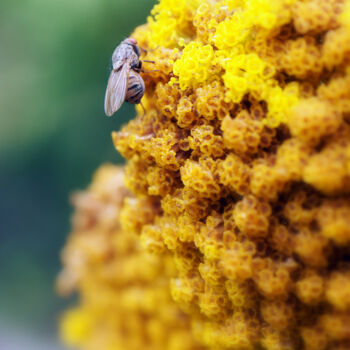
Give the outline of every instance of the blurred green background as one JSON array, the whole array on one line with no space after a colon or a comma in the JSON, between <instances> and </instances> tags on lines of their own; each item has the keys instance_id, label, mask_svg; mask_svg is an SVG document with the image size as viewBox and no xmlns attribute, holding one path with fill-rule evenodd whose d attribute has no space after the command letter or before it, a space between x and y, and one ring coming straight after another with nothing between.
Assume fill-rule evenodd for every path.
<instances>
[{"instance_id":1,"label":"blurred green background","mask_svg":"<svg viewBox=\"0 0 350 350\"><path fill-rule=\"evenodd\" d=\"M74 301L62 301L55 294L53 287L55 278L60 268L59 253L69 232L71 209L68 201L69 193L87 186L95 169L103 162L123 162L111 143L110 133L135 115L134 107L125 104L113 119L105 117L103 110L103 99L108 76L108 67L111 54L116 45L138 25L144 23L155 1L146 0L1 0L0 5L0 166L0 236L0 349L12 350L37 349L61 349L56 339L56 325L59 312Z\"/></svg>"}]
</instances>

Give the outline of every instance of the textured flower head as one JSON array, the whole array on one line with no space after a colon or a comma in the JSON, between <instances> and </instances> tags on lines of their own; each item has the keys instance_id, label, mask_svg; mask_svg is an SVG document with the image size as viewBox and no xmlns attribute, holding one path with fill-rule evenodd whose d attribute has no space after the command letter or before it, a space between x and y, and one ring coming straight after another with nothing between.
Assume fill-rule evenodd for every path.
<instances>
[{"instance_id":1,"label":"textured flower head","mask_svg":"<svg viewBox=\"0 0 350 350\"><path fill-rule=\"evenodd\" d=\"M350 31L349 1L335 0L161 0L154 8L146 24L136 29L132 36L148 51L142 59L155 60L156 72L142 74L147 88L143 102L147 109L112 136L115 147L127 160L124 183L130 192L118 187L123 199L112 197L117 188L105 191L119 175L117 171L100 170L103 175L94 180L92 188L77 203L73 233L64 252L65 268L60 280L61 292L77 287L81 295L81 306L64 317L64 337L84 349L224 349L309 350L348 349L350 340L350 125Z\"/></svg>"}]
</instances>

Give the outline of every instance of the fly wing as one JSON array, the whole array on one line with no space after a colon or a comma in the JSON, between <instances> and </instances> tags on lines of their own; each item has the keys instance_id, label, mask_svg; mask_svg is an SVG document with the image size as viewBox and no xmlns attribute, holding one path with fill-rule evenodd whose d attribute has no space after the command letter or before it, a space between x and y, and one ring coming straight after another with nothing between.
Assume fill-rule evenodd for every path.
<instances>
[{"instance_id":1,"label":"fly wing","mask_svg":"<svg viewBox=\"0 0 350 350\"><path fill-rule=\"evenodd\" d=\"M112 70L109 79L105 95L105 103L104 101L105 114L108 116L112 116L121 106L125 100L127 83L129 68L129 66L126 62L118 71Z\"/></svg>"}]
</instances>

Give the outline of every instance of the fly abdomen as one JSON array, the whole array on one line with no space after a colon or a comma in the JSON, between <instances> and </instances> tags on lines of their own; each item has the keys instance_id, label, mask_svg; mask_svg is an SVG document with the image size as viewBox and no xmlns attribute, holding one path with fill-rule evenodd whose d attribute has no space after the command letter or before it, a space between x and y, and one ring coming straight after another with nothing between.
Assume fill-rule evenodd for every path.
<instances>
[{"instance_id":1,"label":"fly abdomen","mask_svg":"<svg viewBox=\"0 0 350 350\"><path fill-rule=\"evenodd\" d=\"M134 104L138 104L143 96L144 95L145 87L142 77L136 72L132 70L130 70L128 80L127 90L126 92L125 101Z\"/></svg>"}]
</instances>

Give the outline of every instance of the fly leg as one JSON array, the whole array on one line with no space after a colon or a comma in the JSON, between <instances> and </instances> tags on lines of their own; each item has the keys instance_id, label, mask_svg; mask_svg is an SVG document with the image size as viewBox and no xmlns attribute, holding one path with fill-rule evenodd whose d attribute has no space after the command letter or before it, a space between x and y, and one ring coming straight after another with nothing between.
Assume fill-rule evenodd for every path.
<instances>
[{"instance_id":1,"label":"fly leg","mask_svg":"<svg viewBox=\"0 0 350 350\"><path fill-rule=\"evenodd\" d=\"M140 100L140 104L143 110L143 116L147 115L146 114L146 111L141 101Z\"/></svg>"},{"instance_id":2,"label":"fly leg","mask_svg":"<svg viewBox=\"0 0 350 350\"><path fill-rule=\"evenodd\" d=\"M140 69L140 72L144 73L159 72L161 71L159 69L153 70L146 70Z\"/></svg>"},{"instance_id":3,"label":"fly leg","mask_svg":"<svg viewBox=\"0 0 350 350\"><path fill-rule=\"evenodd\" d=\"M146 62L155 64L155 61L149 60L141 60L142 62Z\"/></svg>"}]
</instances>

